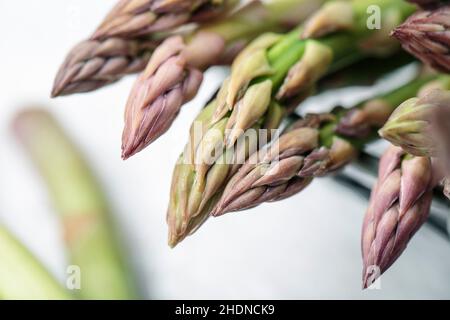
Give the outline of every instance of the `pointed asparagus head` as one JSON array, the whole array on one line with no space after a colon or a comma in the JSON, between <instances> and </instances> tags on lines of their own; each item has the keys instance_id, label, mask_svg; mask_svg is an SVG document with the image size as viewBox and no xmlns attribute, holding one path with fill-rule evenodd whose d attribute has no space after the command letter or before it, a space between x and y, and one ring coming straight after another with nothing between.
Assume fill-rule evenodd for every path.
<instances>
[{"instance_id":1,"label":"pointed asparagus head","mask_svg":"<svg viewBox=\"0 0 450 320\"><path fill-rule=\"evenodd\" d=\"M292 191L292 188L302 189L309 184L311 179L297 178L297 174L303 165L303 154L315 149L318 144L318 129L304 127L295 129L283 135L278 139L272 142L270 146L265 147L253 154L227 184L222 196L213 211L212 216L219 216L229 212L238 211L256 206L269 200L274 201L287 193Z\"/></svg>"},{"instance_id":2,"label":"pointed asparagus head","mask_svg":"<svg viewBox=\"0 0 450 320\"><path fill-rule=\"evenodd\" d=\"M364 221L362 232L363 278L363 288L367 288L389 268L398 258L405 249L411 238L427 218L430 210L432 195L432 190L436 183L433 177L433 167L430 158L424 157L416 157L408 154L399 147L391 146L380 160L379 179L372 193L369 205Z\"/></svg>"},{"instance_id":3,"label":"pointed asparagus head","mask_svg":"<svg viewBox=\"0 0 450 320\"><path fill-rule=\"evenodd\" d=\"M443 153L450 148L447 144L446 137L450 129L448 124L450 120L450 91L434 90L421 98L413 98L406 101L397 108L384 126L379 132L381 136L394 144L403 148L410 153L419 156L436 156Z\"/></svg>"},{"instance_id":4,"label":"pointed asparagus head","mask_svg":"<svg viewBox=\"0 0 450 320\"><path fill-rule=\"evenodd\" d=\"M206 33L202 33L197 35L194 41L187 45L180 36L175 36L168 39L158 47L149 62L145 70L136 81L130 94L125 111L125 126L123 134L122 157L126 159L145 148L168 130L178 114L181 107L196 95L203 78L202 65L212 63L220 54L224 44L222 38ZM207 44L211 50L198 50Z\"/></svg>"},{"instance_id":5,"label":"pointed asparagus head","mask_svg":"<svg viewBox=\"0 0 450 320\"><path fill-rule=\"evenodd\" d=\"M136 73L144 69L157 42L134 40L127 40L116 38L110 38L102 41L92 40L82 41L71 50L65 59L58 72L55 78L51 96L54 97L72 94L92 91L117 81L126 75Z\"/></svg>"},{"instance_id":6,"label":"pointed asparagus head","mask_svg":"<svg viewBox=\"0 0 450 320\"><path fill-rule=\"evenodd\" d=\"M414 55L425 63L442 72L450 72L450 6L449 5L430 11L425 11L419 12L413 15L404 23L395 29L392 33L401 43L404 49Z\"/></svg>"}]
</instances>

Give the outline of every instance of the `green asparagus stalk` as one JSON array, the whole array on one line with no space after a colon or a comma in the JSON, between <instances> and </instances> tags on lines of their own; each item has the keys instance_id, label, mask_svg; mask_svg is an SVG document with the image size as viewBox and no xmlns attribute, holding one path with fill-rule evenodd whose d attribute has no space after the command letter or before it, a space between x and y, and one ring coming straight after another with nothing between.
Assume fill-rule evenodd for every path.
<instances>
[{"instance_id":1,"label":"green asparagus stalk","mask_svg":"<svg viewBox=\"0 0 450 320\"><path fill-rule=\"evenodd\" d=\"M65 242L70 258L70 264L80 267L81 275L81 289L79 293L80 297L86 299L130 299L136 297L135 289L111 224L108 205L100 188L75 146L70 142L63 131L51 116L43 110L35 109L30 109L19 114L15 121L15 132L44 179L63 226Z\"/></svg>"},{"instance_id":2,"label":"green asparagus stalk","mask_svg":"<svg viewBox=\"0 0 450 320\"><path fill-rule=\"evenodd\" d=\"M234 174L242 162L236 160L246 160L248 153L245 142L241 143L249 129L270 129L277 128L282 118L290 108L310 94L311 90L320 78L328 73L342 68L371 54L392 52L397 46L388 35L390 30L401 22L413 11L415 7L402 1L388 0L357 0L353 1L333 1L326 4L303 25L286 35L264 34L251 43L234 61L230 76L224 83L214 100L201 113L192 126L190 140L174 171L168 214L169 236L169 245L173 247L187 236L195 231L210 216L210 211L220 197L228 177ZM367 28L367 8L372 5L377 5L381 10L382 30Z\"/></svg>"},{"instance_id":3,"label":"green asparagus stalk","mask_svg":"<svg viewBox=\"0 0 450 320\"><path fill-rule=\"evenodd\" d=\"M362 103L355 107L348 110L337 108L330 114L312 114L294 123L289 129L270 145L253 154L237 173L230 179L221 198L211 213L215 216L219 216L229 212L238 211L253 207L265 202L271 202L281 200L291 196L301 191L316 177L327 175L341 168L354 159L362 148L376 137L377 129L381 127L395 109L396 104L414 95L425 85L436 80L446 84L449 76L425 75L421 76L402 87L379 97Z\"/></svg>"},{"instance_id":4,"label":"green asparagus stalk","mask_svg":"<svg viewBox=\"0 0 450 320\"><path fill-rule=\"evenodd\" d=\"M10 233L4 226L0 225L0 299L9 300L33 300L37 299L42 300L62 300L71 299L69 292L64 289L49 273L39 261Z\"/></svg>"}]
</instances>

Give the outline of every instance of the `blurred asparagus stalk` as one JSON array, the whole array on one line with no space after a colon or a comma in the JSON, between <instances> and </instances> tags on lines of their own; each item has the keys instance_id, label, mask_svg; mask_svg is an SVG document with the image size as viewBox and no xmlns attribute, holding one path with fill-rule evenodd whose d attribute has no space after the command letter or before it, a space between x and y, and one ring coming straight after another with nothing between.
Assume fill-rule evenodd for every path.
<instances>
[{"instance_id":1,"label":"blurred asparagus stalk","mask_svg":"<svg viewBox=\"0 0 450 320\"><path fill-rule=\"evenodd\" d=\"M363 279L363 288L367 288L398 259L412 237L423 224L429 215L432 198L432 190L441 178L434 171L431 159L427 157L416 157L408 154L399 147L391 146L382 157L380 161L378 181L373 189L369 206L364 221L362 231Z\"/></svg>"},{"instance_id":2,"label":"blurred asparagus stalk","mask_svg":"<svg viewBox=\"0 0 450 320\"><path fill-rule=\"evenodd\" d=\"M246 149L245 136L251 130L277 128L284 114L310 93L318 80L328 73L342 68L371 54L392 52L398 47L388 36L390 30L401 22L414 10L413 6L402 1L370 0L332 1L327 3L302 26L284 36L268 33L259 37L243 50L233 63L230 77L225 81L216 97L201 113L195 121L191 129L189 142L174 170L167 220L169 227L169 245L173 247L188 235L193 233L209 216L211 210L220 196L229 176L233 175L246 158L250 151ZM381 29L368 29L367 24L367 8L377 4L381 10L383 24Z\"/></svg>"},{"instance_id":3,"label":"blurred asparagus stalk","mask_svg":"<svg viewBox=\"0 0 450 320\"><path fill-rule=\"evenodd\" d=\"M86 299L128 299L135 298L136 294L129 270L127 268L111 224L108 205L102 192L76 147L71 143L62 129L47 112L37 109L30 109L20 113L15 120L14 126L16 134L40 172L47 186L53 202L62 222L66 247L70 256L70 263L79 267L81 271L81 289L79 293L80 297Z\"/></svg>"},{"instance_id":4,"label":"blurred asparagus stalk","mask_svg":"<svg viewBox=\"0 0 450 320\"><path fill-rule=\"evenodd\" d=\"M195 96L202 81L202 75L204 70L211 66L230 61L249 41L261 33L269 31L279 31L295 25L302 21L326 1L308 0L273 0L269 1L253 1L222 21L203 26L191 36L175 36L166 40L159 46L150 60L145 71L140 75L133 87L126 106L125 117L125 125L122 144L122 157L126 159L145 148L168 130L180 111L181 107Z\"/></svg>"},{"instance_id":5,"label":"blurred asparagus stalk","mask_svg":"<svg viewBox=\"0 0 450 320\"><path fill-rule=\"evenodd\" d=\"M9 232L4 226L0 225L0 299L7 300L62 300L71 299L70 294L55 280L38 260Z\"/></svg>"},{"instance_id":6,"label":"blurred asparagus stalk","mask_svg":"<svg viewBox=\"0 0 450 320\"><path fill-rule=\"evenodd\" d=\"M392 33L402 44L403 48L425 63L442 72L450 72L450 4L433 10L419 12L408 18L406 22L396 28Z\"/></svg>"},{"instance_id":7,"label":"blurred asparagus stalk","mask_svg":"<svg viewBox=\"0 0 450 320\"><path fill-rule=\"evenodd\" d=\"M121 0L107 16L91 38L78 43L69 53L57 73L51 93L52 97L92 91L115 82L126 75L143 71L154 49L166 38L176 32L177 27L196 20L206 21L216 19L226 19L230 11L240 3L236 0L191 0L187 1L135 0Z\"/></svg>"},{"instance_id":8,"label":"blurred asparagus stalk","mask_svg":"<svg viewBox=\"0 0 450 320\"><path fill-rule=\"evenodd\" d=\"M276 140L252 155L237 173L230 178L220 200L212 211L212 215L217 216L254 207L265 202L272 202L281 200L296 194L305 188L316 177L327 175L341 168L353 160L364 146L376 136L376 130L380 128L394 110L397 104L407 98L415 95L423 86L437 80L446 83L448 76L423 75L400 88L387 93L377 98L368 100L349 110L337 108L330 114L311 114L293 124Z\"/></svg>"}]
</instances>

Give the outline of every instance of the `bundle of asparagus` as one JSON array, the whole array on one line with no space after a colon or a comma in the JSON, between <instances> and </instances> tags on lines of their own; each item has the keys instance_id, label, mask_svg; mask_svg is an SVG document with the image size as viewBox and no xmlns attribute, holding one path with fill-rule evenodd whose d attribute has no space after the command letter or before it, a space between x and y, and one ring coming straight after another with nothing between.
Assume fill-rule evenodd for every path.
<instances>
[{"instance_id":1,"label":"bundle of asparagus","mask_svg":"<svg viewBox=\"0 0 450 320\"><path fill-rule=\"evenodd\" d=\"M169 229L169 245L173 247L196 230L210 217L254 207L265 202L282 200L302 191L314 178L330 174L353 160L367 143L376 139L378 129L382 136L403 148L390 148L381 160L378 182L374 189L363 226L362 245L364 267L363 283L366 288L398 258L413 235L426 220L431 202L431 190L445 177L446 192L450 193L450 149L448 145L448 131L450 76L420 70L410 82L349 109L338 107L327 113L309 114L301 119L290 114L304 99L333 82L319 82L334 73L346 70L347 78L362 60L372 56L381 57L384 65L371 75L393 69L392 57L401 47L443 74L450 71L449 27L450 7L445 1L410 0L424 10L413 14L419 7L402 0L287 0L253 1L243 6L238 0L150 1L121 0L90 39L74 49L67 58L56 78L53 95L90 91L116 81L126 74L144 71L135 82L127 103L122 144L122 157L126 159L145 148L168 130L184 104L195 96L202 81L203 72L212 65L231 63L231 74L191 125L188 141L174 169L167 218ZM288 116L295 119L278 138L275 131ZM378 8L380 25L371 24L369 14L371 8ZM306 20L287 34L274 34ZM346 86L359 77L353 74L350 81L340 82Z\"/></svg>"},{"instance_id":2,"label":"bundle of asparagus","mask_svg":"<svg viewBox=\"0 0 450 320\"><path fill-rule=\"evenodd\" d=\"M125 125L122 144L122 157L126 159L145 148L168 130L184 104L195 96L202 81L202 73L210 66L229 62L245 45L249 41L259 34L268 31L279 31L290 27L302 21L325 1L297 0L273 0L265 2L255 1L245 6L223 21L218 21L200 28L192 35L183 37L178 35L165 40L154 53L145 70L139 77L130 93L125 112Z\"/></svg>"},{"instance_id":3,"label":"bundle of asparagus","mask_svg":"<svg viewBox=\"0 0 450 320\"><path fill-rule=\"evenodd\" d=\"M202 34L212 34L222 42L220 52L205 61L201 61L204 57L197 58L192 64L201 63L204 69L212 64L228 64L239 50L250 40L260 33L270 30L283 30L299 22L321 5L326 0L272 0L263 2L255 1L242 5L237 0L203 1L200 12L186 20L189 15L185 11L187 6L198 9L198 1L156 1L164 4L167 9L169 4L172 12L155 5L155 1L138 1L122 0L108 16L90 39L79 43L70 51L56 76L52 93L53 97L91 91L115 82L126 75L136 73L144 69L153 52L163 40L177 34L192 45L188 46L197 54L206 52L205 47L211 45ZM198 27L181 29L179 27L189 22L194 22Z\"/></svg>"},{"instance_id":4,"label":"bundle of asparagus","mask_svg":"<svg viewBox=\"0 0 450 320\"><path fill-rule=\"evenodd\" d=\"M168 212L169 236L169 244L173 246L198 228L209 216L212 208L218 200L229 177L235 173L249 152L246 147L245 132L250 129L270 129L277 128L283 116L302 99L310 94L317 81L332 70L337 70L375 52L384 53L395 51L396 45L388 35L390 30L413 12L413 7L402 1L365 1L333 1L326 4L303 25L286 35L264 34L254 41L236 58L232 66L230 77L226 80L214 99L200 114L191 128L189 143L174 170L170 202ZM368 6L378 4L382 10L384 25L380 30L369 30L366 25L366 13Z\"/></svg>"},{"instance_id":5,"label":"bundle of asparagus","mask_svg":"<svg viewBox=\"0 0 450 320\"><path fill-rule=\"evenodd\" d=\"M176 117L182 105L194 97L202 81L202 72L212 65L229 64L240 50L251 40L261 33L269 31L283 31L291 28L303 20L320 6L326 0L277 0L261 1L257 0L242 4L237 0L207 1L130 1L122 0L112 11L90 39L82 42L72 49L57 74L52 92L53 96L92 91L118 80L127 74L137 73L145 68L133 87L126 107L122 149L122 157L125 159L140 151L168 130ZM189 22L196 22L197 28L186 30L173 29Z\"/></svg>"},{"instance_id":6,"label":"bundle of asparagus","mask_svg":"<svg viewBox=\"0 0 450 320\"><path fill-rule=\"evenodd\" d=\"M181 1L161 0L120 0L89 39L81 42L71 50L57 73L52 91L52 97L76 93L92 91L116 81L128 74L136 73L144 69L152 52L162 40L175 32L178 27L191 22L212 20L226 15L240 4L238 0L185 0Z\"/></svg>"}]
</instances>

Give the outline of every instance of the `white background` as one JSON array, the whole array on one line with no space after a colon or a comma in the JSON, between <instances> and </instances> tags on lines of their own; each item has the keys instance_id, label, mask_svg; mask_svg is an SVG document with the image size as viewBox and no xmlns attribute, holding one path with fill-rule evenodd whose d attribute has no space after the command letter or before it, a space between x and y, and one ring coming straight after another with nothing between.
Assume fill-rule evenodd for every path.
<instances>
[{"instance_id":1,"label":"white background","mask_svg":"<svg viewBox=\"0 0 450 320\"><path fill-rule=\"evenodd\" d=\"M70 0L10 1L0 0L0 222L8 225L62 281L65 276L66 264L58 221L41 181L9 130L10 121L18 110L27 106L43 106L58 118L83 151L95 170L115 208L115 216L127 247L130 261L136 267L146 298L213 298L291 299L306 298L450 298L450 247L447 240L426 226L417 234L404 254L382 278L382 290L361 291L360 225L366 206L366 199L329 178L317 180L304 192L284 202L261 206L255 209L210 220L200 231L173 250L167 247L165 217L172 166L186 139L187 128L195 115L226 73L224 69L215 69L207 73L205 82L197 99L185 106L170 132L142 153L125 162L119 158L124 105L134 77L94 93L50 100L49 95L54 75L65 54L78 40L88 37L114 1Z\"/></svg>"}]
</instances>

